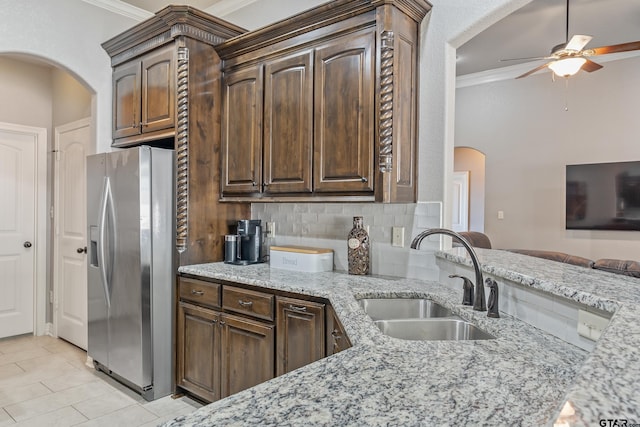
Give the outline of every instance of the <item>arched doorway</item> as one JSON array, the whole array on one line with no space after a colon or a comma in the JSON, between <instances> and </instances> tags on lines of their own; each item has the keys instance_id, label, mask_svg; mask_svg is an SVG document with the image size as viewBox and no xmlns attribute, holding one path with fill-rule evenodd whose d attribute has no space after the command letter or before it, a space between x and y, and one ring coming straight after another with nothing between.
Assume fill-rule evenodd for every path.
<instances>
[{"instance_id":1,"label":"arched doorway","mask_svg":"<svg viewBox=\"0 0 640 427\"><path fill-rule=\"evenodd\" d=\"M33 309L31 326L25 325L19 333L32 332L37 335L48 333L56 335L56 310L64 307L64 300L58 299L57 286L62 276L67 283L71 280L69 271L61 272L58 267L70 257L61 255L57 239L64 236L69 224L82 228L76 219L84 216L85 204L77 202L77 197L84 195L84 158L89 151L94 151L95 143L91 130L93 101L94 93L67 71L47 60L32 55L18 54L1 54L0 59L0 94L5 102L0 107L0 121L8 127L13 126L41 129L41 156L32 159L35 169L33 181L15 178L4 181L8 188L21 188L30 184L35 195L34 217L36 222L25 228L34 230L31 242L35 259L24 267L32 271L22 277L30 277L33 282L25 287L34 289L32 305ZM85 129L79 146L64 135L80 118ZM76 277L86 280L85 268L76 260ZM66 214L60 210L60 203L70 206ZM70 162L68 152L73 147L75 160ZM13 284L12 289L17 289L25 284ZM25 247L16 247L14 251L26 251ZM80 145L85 152L76 155ZM76 304L86 305L86 301L75 301ZM66 185L67 191L60 191L63 187L57 184ZM9 282L4 282L5 287L9 289ZM29 293L24 293L21 297L29 297ZM16 302L19 295L15 294L13 298Z\"/></svg>"},{"instance_id":2,"label":"arched doorway","mask_svg":"<svg viewBox=\"0 0 640 427\"><path fill-rule=\"evenodd\" d=\"M460 231L473 231L484 232L485 179L485 155L481 152L473 148L467 147L454 147L454 179L463 180L466 174L467 194L467 230ZM452 212L455 214L464 208L462 202L457 209L456 204L457 198L453 197L452 201L454 205Z\"/></svg>"}]
</instances>

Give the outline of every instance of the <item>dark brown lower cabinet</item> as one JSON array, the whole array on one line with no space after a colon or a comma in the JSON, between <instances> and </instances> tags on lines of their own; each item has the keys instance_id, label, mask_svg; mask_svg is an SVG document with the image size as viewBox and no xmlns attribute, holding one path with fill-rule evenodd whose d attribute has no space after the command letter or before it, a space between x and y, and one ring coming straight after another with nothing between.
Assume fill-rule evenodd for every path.
<instances>
[{"instance_id":1,"label":"dark brown lower cabinet","mask_svg":"<svg viewBox=\"0 0 640 427\"><path fill-rule=\"evenodd\" d=\"M299 368L350 346L345 333L330 305L291 297L277 296L270 292L257 291L235 286L189 278L179 277L178 282L179 303L177 309L176 334L176 380L177 392L186 391L205 401L212 402Z\"/></svg>"},{"instance_id":2,"label":"dark brown lower cabinet","mask_svg":"<svg viewBox=\"0 0 640 427\"><path fill-rule=\"evenodd\" d=\"M308 301L283 297L276 297L276 321L277 375L281 375L325 357L324 323L325 315L325 305Z\"/></svg>"},{"instance_id":3,"label":"dark brown lower cabinet","mask_svg":"<svg viewBox=\"0 0 640 427\"><path fill-rule=\"evenodd\" d=\"M178 310L177 333L177 385L207 401L214 401L266 381L274 377L274 326L272 325L180 302Z\"/></svg>"},{"instance_id":4,"label":"dark brown lower cabinet","mask_svg":"<svg viewBox=\"0 0 640 427\"><path fill-rule=\"evenodd\" d=\"M219 313L216 311L200 307L184 302L180 302L178 307L176 344L177 348L176 368L177 374L177 385L208 401L214 401L220 399L220 359L219 354L220 350Z\"/></svg>"},{"instance_id":5,"label":"dark brown lower cabinet","mask_svg":"<svg viewBox=\"0 0 640 427\"><path fill-rule=\"evenodd\" d=\"M221 367L221 397L225 397L266 381L274 377L274 325L226 314L222 314L220 318L222 336Z\"/></svg>"},{"instance_id":6,"label":"dark brown lower cabinet","mask_svg":"<svg viewBox=\"0 0 640 427\"><path fill-rule=\"evenodd\" d=\"M326 355L329 356L351 347L351 344L346 333L335 312L332 306L328 305L326 316L327 320L326 347Z\"/></svg>"}]
</instances>

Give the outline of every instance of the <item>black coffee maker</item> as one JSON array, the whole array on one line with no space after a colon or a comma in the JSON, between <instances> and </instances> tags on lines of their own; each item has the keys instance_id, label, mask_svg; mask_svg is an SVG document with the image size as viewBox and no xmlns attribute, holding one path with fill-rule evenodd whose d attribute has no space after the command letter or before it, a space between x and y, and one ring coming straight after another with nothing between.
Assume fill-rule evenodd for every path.
<instances>
[{"instance_id":1,"label":"black coffee maker","mask_svg":"<svg viewBox=\"0 0 640 427\"><path fill-rule=\"evenodd\" d=\"M239 220L237 228L237 235L225 235L225 258L224 262L229 264L244 265L263 262L262 249L262 231L261 220Z\"/></svg>"}]
</instances>

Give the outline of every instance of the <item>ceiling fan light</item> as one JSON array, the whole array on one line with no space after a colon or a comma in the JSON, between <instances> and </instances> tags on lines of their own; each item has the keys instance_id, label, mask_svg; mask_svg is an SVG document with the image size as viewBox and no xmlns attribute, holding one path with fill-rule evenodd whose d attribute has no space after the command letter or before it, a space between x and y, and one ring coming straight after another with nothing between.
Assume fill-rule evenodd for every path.
<instances>
[{"instance_id":1,"label":"ceiling fan light","mask_svg":"<svg viewBox=\"0 0 640 427\"><path fill-rule=\"evenodd\" d=\"M557 76L562 77L569 77L575 75L581 68L586 62L586 59L582 57L572 57L558 60L548 65L548 66Z\"/></svg>"}]
</instances>

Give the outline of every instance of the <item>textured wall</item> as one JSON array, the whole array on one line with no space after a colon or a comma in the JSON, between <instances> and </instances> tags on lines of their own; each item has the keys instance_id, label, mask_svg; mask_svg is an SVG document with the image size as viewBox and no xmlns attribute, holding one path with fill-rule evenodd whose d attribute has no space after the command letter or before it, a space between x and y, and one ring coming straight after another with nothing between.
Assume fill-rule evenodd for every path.
<instances>
[{"instance_id":1,"label":"textured wall","mask_svg":"<svg viewBox=\"0 0 640 427\"><path fill-rule=\"evenodd\" d=\"M548 72L518 80L507 80L458 89L456 103L456 145L474 147L486 154L485 230L496 248L516 248L556 250L594 259L605 258L640 259L638 244L640 233L631 231L565 230L565 165L572 164L629 161L640 161L638 146L640 98L638 90L640 86L640 57L606 62L602 70L592 73L580 73L569 80L567 87L563 78L553 82ZM504 211L504 220L497 219L498 210Z\"/></svg>"}]
</instances>

